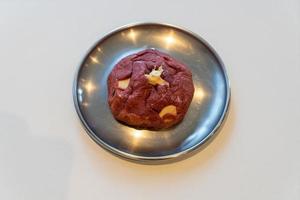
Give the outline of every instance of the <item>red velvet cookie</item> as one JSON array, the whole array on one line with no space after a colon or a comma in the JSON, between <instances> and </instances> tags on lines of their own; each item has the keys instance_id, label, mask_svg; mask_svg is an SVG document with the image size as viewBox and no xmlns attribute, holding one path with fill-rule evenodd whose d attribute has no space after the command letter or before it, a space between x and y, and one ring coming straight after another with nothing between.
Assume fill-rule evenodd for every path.
<instances>
[{"instance_id":1,"label":"red velvet cookie","mask_svg":"<svg viewBox=\"0 0 300 200\"><path fill-rule=\"evenodd\" d=\"M108 102L113 116L118 120L126 124L142 128L157 129L170 127L178 123L184 118L194 94L194 87L190 70L183 64L166 54L152 49L148 49L123 58L113 69L108 78Z\"/></svg>"}]
</instances>

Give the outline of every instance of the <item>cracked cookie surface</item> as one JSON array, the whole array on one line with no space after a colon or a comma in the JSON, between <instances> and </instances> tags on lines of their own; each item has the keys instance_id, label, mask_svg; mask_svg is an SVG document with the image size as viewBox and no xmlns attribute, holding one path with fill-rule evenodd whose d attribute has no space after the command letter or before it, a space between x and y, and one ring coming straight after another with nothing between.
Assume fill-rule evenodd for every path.
<instances>
[{"instance_id":1,"label":"cracked cookie surface","mask_svg":"<svg viewBox=\"0 0 300 200\"><path fill-rule=\"evenodd\" d=\"M183 64L166 54L156 50L148 49L124 58L118 62L109 75L107 82L108 88L108 103L114 117L118 120L129 125L142 128L155 129L168 128L180 122L186 113L193 97L194 91L194 87L190 70Z\"/></svg>"}]
</instances>

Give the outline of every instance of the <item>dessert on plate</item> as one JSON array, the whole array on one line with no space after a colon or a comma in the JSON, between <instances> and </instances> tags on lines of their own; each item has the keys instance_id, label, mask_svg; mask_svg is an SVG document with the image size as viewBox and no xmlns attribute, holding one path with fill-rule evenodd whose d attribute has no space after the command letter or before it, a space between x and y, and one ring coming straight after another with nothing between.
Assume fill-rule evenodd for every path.
<instances>
[{"instance_id":1,"label":"dessert on plate","mask_svg":"<svg viewBox=\"0 0 300 200\"><path fill-rule=\"evenodd\" d=\"M108 103L114 117L118 120L128 125L142 128L155 129L168 128L182 121L187 111L193 97L194 92L194 88L191 71L182 63L168 55L157 50L151 49L147 49L135 54L127 56L117 63L109 75L107 82L108 88Z\"/></svg>"}]
</instances>

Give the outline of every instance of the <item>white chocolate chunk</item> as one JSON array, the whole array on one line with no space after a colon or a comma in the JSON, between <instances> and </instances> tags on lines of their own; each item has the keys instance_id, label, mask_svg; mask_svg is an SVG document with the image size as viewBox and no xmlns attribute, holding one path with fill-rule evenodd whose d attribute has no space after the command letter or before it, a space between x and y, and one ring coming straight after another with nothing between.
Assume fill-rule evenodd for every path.
<instances>
[{"instance_id":1,"label":"white chocolate chunk","mask_svg":"<svg viewBox=\"0 0 300 200\"><path fill-rule=\"evenodd\" d=\"M170 115L176 116L177 114L176 106L173 105L169 105L165 107L160 111L159 115L161 119L162 117L163 119L163 116L167 114L172 114Z\"/></svg>"},{"instance_id":2,"label":"white chocolate chunk","mask_svg":"<svg viewBox=\"0 0 300 200\"><path fill-rule=\"evenodd\" d=\"M126 89L128 87L130 80L130 78L129 78L127 79L126 79L118 81L118 87L121 89Z\"/></svg>"},{"instance_id":3,"label":"white chocolate chunk","mask_svg":"<svg viewBox=\"0 0 300 200\"><path fill-rule=\"evenodd\" d=\"M169 85L169 83L165 81L165 80L160 77L163 71L162 66L161 66L157 69L152 69L152 70L149 74L145 74L146 78L148 79L148 83L152 84L153 85Z\"/></svg>"}]
</instances>

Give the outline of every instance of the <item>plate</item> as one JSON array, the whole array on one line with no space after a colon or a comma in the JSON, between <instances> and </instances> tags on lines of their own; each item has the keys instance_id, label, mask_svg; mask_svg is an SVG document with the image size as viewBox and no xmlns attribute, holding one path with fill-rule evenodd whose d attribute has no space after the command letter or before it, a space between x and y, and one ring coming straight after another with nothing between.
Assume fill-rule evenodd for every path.
<instances>
[{"instance_id":1,"label":"plate","mask_svg":"<svg viewBox=\"0 0 300 200\"><path fill-rule=\"evenodd\" d=\"M228 109L230 97L230 91L229 82L224 65L220 58L210 45L199 36L185 29L172 25L156 23L140 23L125 26L117 29L108 34L101 39L90 49L80 65L76 74L73 89L73 96L75 107L80 119L88 134L94 141L102 147L118 156L133 161L148 164L155 164L166 163L180 160L186 158L204 147L217 132L224 120ZM166 53L170 55L188 66L192 72L195 91L190 107L183 121L175 127L165 130L155 131L136 129L122 124L115 120L110 111L107 101L107 80L108 76L115 64L128 55L135 53L148 48L153 48Z\"/></svg>"}]
</instances>

